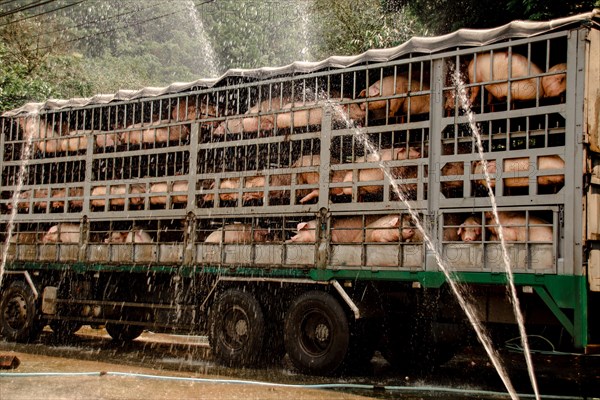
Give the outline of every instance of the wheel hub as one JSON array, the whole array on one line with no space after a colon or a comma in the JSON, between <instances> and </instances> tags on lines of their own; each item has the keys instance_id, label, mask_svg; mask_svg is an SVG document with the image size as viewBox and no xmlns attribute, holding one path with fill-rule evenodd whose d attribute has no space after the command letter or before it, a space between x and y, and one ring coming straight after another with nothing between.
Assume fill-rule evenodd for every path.
<instances>
[{"instance_id":1,"label":"wheel hub","mask_svg":"<svg viewBox=\"0 0 600 400\"><path fill-rule=\"evenodd\" d=\"M315 328L315 337L318 341L323 342L327 341L329 338L330 333L327 325L320 323Z\"/></svg>"},{"instance_id":2,"label":"wheel hub","mask_svg":"<svg viewBox=\"0 0 600 400\"><path fill-rule=\"evenodd\" d=\"M25 323L27 314L27 306L25 300L21 297L16 297L11 299L8 305L7 310L5 314L7 322L14 328L22 327Z\"/></svg>"},{"instance_id":3,"label":"wheel hub","mask_svg":"<svg viewBox=\"0 0 600 400\"><path fill-rule=\"evenodd\" d=\"M240 319L235 323L235 327L234 329L237 336L244 336L248 334L248 325L246 320Z\"/></svg>"}]
</instances>

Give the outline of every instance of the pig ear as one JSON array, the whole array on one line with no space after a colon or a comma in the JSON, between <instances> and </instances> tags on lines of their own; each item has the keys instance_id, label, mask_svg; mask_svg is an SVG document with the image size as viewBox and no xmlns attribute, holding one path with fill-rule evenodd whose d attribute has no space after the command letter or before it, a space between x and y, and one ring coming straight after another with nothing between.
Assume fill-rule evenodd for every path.
<instances>
[{"instance_id":1,"label":"pig ear","mask_svg":"<svg viewBox=\"0 0 600 400\"><path fill-rule=\"evenodd\" d=\"M297 224L297 231L301 231L302 230L307 229L308 223L304 222Z\"/></svg>"},{"instance_id":2,"label":"pig ear","mask_svg":"<svg viewBox=\"0 0 600 400\"><path fill-rule=\"evenodd\" d=\"M390 222L390 226L395 227L399 227L400 225L400 218L396 216Z\"/></svg>"},{"instance_id":3,"label":"pig ear","mask_svg":"<svg viewBox=\"0 0 600 400\"><path fill-rule=\"evenodd\" d=\"M457 231L457 235L459 235L460 236L464 226L464 224L461 224Z\"/></svg>"},{"instance_id":4,"label":"pig ear","mask_svg":"<svg viewBox=\"0 0 600 400\"><path fill-rule=\"evenodd\" d=\"M369 97L375 97L380 95L380 87L379 85L376 85L369 87L368 93L369 91Z\"/></svg>"},{"instance_id":5,"label":"pig ear","mask_svg":"<svg viewBox=\"0 0 600 400\"><path fill-rule=\"evenodd\" d=\"M358 97L365 97L366 93L366 89L364 89L359 93Z\"/></svg>"}]
</instances>

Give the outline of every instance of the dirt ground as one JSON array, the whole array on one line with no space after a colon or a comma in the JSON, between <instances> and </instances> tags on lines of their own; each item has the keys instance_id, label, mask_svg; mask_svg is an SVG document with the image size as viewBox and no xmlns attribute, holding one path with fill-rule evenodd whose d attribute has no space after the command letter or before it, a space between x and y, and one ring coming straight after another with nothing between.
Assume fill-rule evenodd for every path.
<instances>
[{"instance_id":1,"label":"dirt ground","mask_svg":"<svg viewBox=\"0 0 600 400\"><path fill-rule=\"evenodd\" d=\"M2 355L15 355L20 361L20 366L13 370L0 370L0 400L62 399L111 400L130 399L134 400L169 399L177 399L212 400L216 399L271 400L291 399L304 400L355 400L372 398L327 390L244 383L225 377L159 370L103 362L78 360L16 352L3 352ZM18 376L33 373L65 373L74 375L64 375ZM96 372L91 376L78 376L74 373ZM137 374L133 376L112 375L112 373ZM180 377L187 380L175 380Z\"/></svg>"},{"instance_id":2,"label":"dirt ground","mask_svg":"<svg viewBox=\"0 0 600 400\"><path fill-rule=\"evenodd\" d=\"M213 361L206 337L173 335L145 332L136 340L126 345L114 342L104 330L84 327L74 336L60 341L48 327L42 334L39 341L28 345L6 342L0 338L0 356L15 356L21 361L17 369L0 369L0 400L27 399L83 399L87 400L138 399L148 400L161 399L216 399L271 400L297 399L334 400L383 399L424 400L506 399L508 395L487 356L479 347L467 347L440 369L424 376L419 376L407 371L395 371L382 357L374 357L369 367L356 376L328 377L307 376L297 373L284 361L281 366L254 368L226 368ZM533 355L538 384L543 398L550 394L562 399L600 399L600 356ZM522 354L503 351L502 356L518 394L532 393L528 374ZM340 384L345 388L331 389L306 388L301 385ZM362 389L350 390L348 386L360 385Z\"/></svg>"}]
</instances>

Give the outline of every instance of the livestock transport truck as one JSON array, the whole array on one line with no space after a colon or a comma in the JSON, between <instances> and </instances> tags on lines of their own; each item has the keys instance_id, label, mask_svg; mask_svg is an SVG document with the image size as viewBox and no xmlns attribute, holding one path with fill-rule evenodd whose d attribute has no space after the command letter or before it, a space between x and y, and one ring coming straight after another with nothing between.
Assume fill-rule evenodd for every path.
<instances>
[{"instance_id":1,"label":"livestock transport truck","mask_svg":"<svg viewBox=\"0 0 600 400\"><path fill-rule=\"evenodd\" d=\"M29 104L2 115L0 228L5 261L0 304L0 329L4 340L32 342L46 324L61 336L71 334L83 325L104 326L114 340L133 340L145 330L208 335L213 356L225 365L248 366L287 355L296 368L310 374L330 374L366 363L377 349L394 365L419 364L427 369L448 359L471 330L449 287L443 266L460 285L499 348L517 332L508 292L497 222L502 223L507 252L528 333L544 335L557 347L587 352L599 343L600 241L600 57L599 11L548 22L516 22L491 30L462 30L438 38L414 38L398 47L277 68L230 70L220 78L85 98ZM484 176L474 131L479 131L490 180ZM493 191L499 214L495 219L488 187ZM460 96L463 87L470 101Z\"/></svg>"}]
</instances>

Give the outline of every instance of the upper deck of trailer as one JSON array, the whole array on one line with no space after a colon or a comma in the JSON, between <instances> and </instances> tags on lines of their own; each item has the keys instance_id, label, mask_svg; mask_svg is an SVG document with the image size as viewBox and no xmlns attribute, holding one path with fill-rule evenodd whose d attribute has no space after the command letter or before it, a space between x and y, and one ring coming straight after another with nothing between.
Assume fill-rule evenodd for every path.
<instances>
[{"instance_id":1,"label":"upper deck of trailer","mask_svg":"<svg viewBox=\"0 0 600 400\"><path fill-rule=\"evenodd\" d=\"M88 106L101 106L116 102L138 101L155 97L175 97L181 93L226 86L233 89L250 85L261 80L271 80L276 83L278 78L285 81L291 76L307 74L317 77L319 72L325 74L334 69L357 70L368 64L383 63L395 60L419 58L430 59L433 54L439 55L446 51L451 51L453 55L460 55L463 48L465 53L470 53L469 48L494 45L525 38L556 32L563 32L574 27L598 25L600 13L599 9L586 13L549 21L514 21L502 26L490 29L462 29L440 37L414 37L402 44L392 48L382 49L372 49L356 56L332 56L319 62L295 62L287 66L250 69L230 69L218 78L208 79L200 79L190 82L176 82L166 87L147 87L137 90L120 90L113 94L100 94L88 98L50 99L41 103L28 103L16 109L3 113L3 117L12 117L25 114L55 111L65 109L75 109Z\"/></svg>"}]
</instances>

